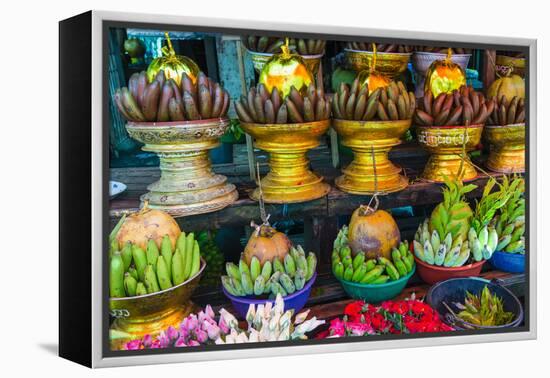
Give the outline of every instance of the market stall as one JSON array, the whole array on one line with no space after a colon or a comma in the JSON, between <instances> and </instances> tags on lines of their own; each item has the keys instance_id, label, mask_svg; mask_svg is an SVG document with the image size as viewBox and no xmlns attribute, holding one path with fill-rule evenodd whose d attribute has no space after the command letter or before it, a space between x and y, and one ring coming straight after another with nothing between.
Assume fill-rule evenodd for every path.
<instances>
[{"instance_id":1,"label":"market stall","mask_svg":"<svg viewBox=\"0 0 550 378\"><path fill-rule=\"evenodd\" d=\"M522 174L525 169L525 91L522 78L510 71L503 73L502 64L521 65L521 56L491 50L425 46L386 45L363 41L350 43L297 38L171 33L123 29L112 32L111 42L127 49L111 59L111 76L118 78L112 92L113 110L111 148L110 179L125 188L109 201L111 236L111 302L112 345L116 348L142 349L161 343L163 347L215 343L264 341L402 332L450 332L457 329L521 325L525 292L525 201ZM388 322L385 327L373 325L379 315L387 321L404 305L411 314L404 329ZM262 320L295 315L274 334L262 329ZM160 229L151 234L145 217L162 217ZM449 308L441 291L453 294L454 309ZM119 147L128 138L143 145ZM495 314L489 321L479 314L487 311ZM455 293L470 284L472 292ZM131 316L122 312L133 306Z\"/></svg>"}]
</instances>

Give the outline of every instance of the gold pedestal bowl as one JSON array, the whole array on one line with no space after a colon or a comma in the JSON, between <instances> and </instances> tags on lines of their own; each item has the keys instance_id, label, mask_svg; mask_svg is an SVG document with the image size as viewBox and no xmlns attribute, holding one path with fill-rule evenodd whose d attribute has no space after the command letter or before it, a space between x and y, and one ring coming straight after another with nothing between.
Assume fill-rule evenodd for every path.
<instances>
[{"instance_id":1,"label":"gold pedestal bowl","mask_svg":"<svg viewBox=\"0 0 550 378\"><path fill-rule=\"evenodd\" d=\"M445 175L447 178L456 177L464 181L475 179L477 176L477 171L468 156L467 152L473 151L480 142L483 129L483 124L481 124L466 126L417 126L417 138L421 146L425 148L431 155L424 169L422 177L427 180L437 182L444 182ZM462 173L459 178L459 171L462 166ZM463 154L463 148L464 148L467 154Z\"/></svg>"},{"instance_id":2,"label":"gold pedestal bowl","mask_svg":"<svg viewBox=\"0 0 550 378\"><path fill-rule=\"evenodd\" d=\"M247 50L248 54L250 54L253 65L258 74L261 72L264 66L271 57L276 54L268 53L263 53ZM313 55L300 55L304 61L305 64L312 74L316 75L318 71L320 65L321 59L324 53Z\"/></svg>"},{"instance_id":3,"label":"gold pedestal bowl","mask_svg":"<svg viewBox=\"0 0 550 378\"><path fill-rule=\"evenodd\" d=\"M270 171L261 181L262 196L266 203L294 203L303 202L320 198L326 195L330 190L330 186L323 182L323 178L314 173L308 168L309 162L306 156L307 151L320 145L319 137L326 132L330 124L329 120L305 123L283 124L271 124L241 123L241 127L254 138L256 147L270 153L269 163ZM251 199L260 200L260 188L256 188L251 195Z\"/></svg>"},{"instance_id":4,"label":"gold pedestal bowl","mask_svg":"<svg viewBox=\"0 0 550 378\"><path fill-rule=\"evenodd\" d=\"M237 199L238 194L234 185L227 182L226 177L212 172L208 151L219 145L219 138L225 133L230 121L226 118L217 118L194 121L168 122L129 122L126 127L128 132L131 137L145 144L142 150L153 152L159 156L161 175L160 180L148 186L149 192L141 197L141 202L148 201L149 207L163 210L175 217L206 213L219 210L233 203Z\"/></svg>"},{"instance_id":5,"label":"gold pedestal bowl","mask_svg":"<svg viewBox=\"0 0 550 378\"><path fill-rule=\"evenodd\" d=\"M523 173L525 170L525 123L520 123L503 126L485 126L484 131L484 137L490 145L490 152L486 165L492 171L502 173Z\"/></svg>"},{"instance_id":6,"label":"gold pedestal bowl","mask_svg":"<svg viewBox=\"0 0 550 378\"><path fill-rule=\"evenodd\" d=\"M203 271L207 265L201 257L201 266L198 273L181 284L168 289L146 295L121 298L110 298L109 305L110 314L114 319L110 330L130 335L127 339L117 340L117 346L112 346L120 348L125 342L143 337L148 334L154 337L170 326L178 326L189 314L195 310L195 306L189 299L198 285Z\"/></svg>"},{"instance_id":7,"label":"gold pedestal bowl","mask_svg":"<svg viewBox=\"0 0 550 378\"><path fill-rule=\"evenodd\" d=\"M375 193L389 193L399 191L407 187L409 181L400 174L402 169L394 165L388 158L388 154L391 148L401 143L400 139L411 126L411 120L387 121L360 121L333 119L332 124L337 133L342 137L342 144L351 148L354 155L354 160L342 170L343 174L335 180L336 186L343 191L354 194L367 195Z\"/></svg>"},{"instance_id":8,"label":"gold pedestal bowl","mask_svg":"<svg viewBox=\"0 0 550 378\"><path fill-rule=\"evenodd\" d=\"M376 52L376 71L387 76L392 79L406 70L412 53L386 53ZM365 70L370 70L374 56L374 53L370 51L363 51L359 50L345 49L345 56L349 66L358 73Z\"/></svg>"}]
</instances>

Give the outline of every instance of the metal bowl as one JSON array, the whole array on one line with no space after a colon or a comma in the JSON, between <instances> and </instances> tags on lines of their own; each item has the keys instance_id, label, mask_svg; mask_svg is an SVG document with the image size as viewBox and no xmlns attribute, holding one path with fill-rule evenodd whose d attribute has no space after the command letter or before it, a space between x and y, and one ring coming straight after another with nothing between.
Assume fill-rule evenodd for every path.
<instances>
[{"instance_id":1,"label":"metal bowl","mask_svg":"<svg viewBox=\"0 0 550 378\"><path fill-rule=\"evenodd\" d=\"M159 122L127 122L126 129L131 137L147 145L154 145L159 147L155 151L162 148L171 149L170 145L178 145L178 149L185 148L181 145L189 144L191 150L195 150L203 145L212 148L216 147L219 143L219 138L224 135L230 123L228 118L213 118L211 119L189 121Z\"/></svg>"},{"instance_id":2,"label":"metal bowl","mask_svg":"<svg viewBox=\"0 0 550 378\"><path fill-rule=\"evenodd\" d=\"M253 65L258 74L260 73L267 62L275 54L271 53L263 53L246 50L250 54ZM316 75L319 68L320 63L321 59L324 54L324 53L313 55L300 55L309 69L313 75Z\"/></svg>"},{"instance_id":3,"label":"metal bowl","mask_svg":"<svg viewBox=\"0 0 550 378\"><path fill-rule=\"evenodd\" d=\"M526 136L525 123L521 123L502 126L485 126L483 134L485 139L488 141L491 147L490 153L486 164L489 169L495 172L506 173L521 173L525 171L525 138Z\"/></svg>"},{"instance_id":4,"label":"metal bowl","mask_svg":"<svg viewBox=\"0 0 550 378\"><path fill-rule=\"evenodd\" d=\"M425 167L422 177L427 180L435 182L443 182L445 176L450 177L457 175L461 167L463 168L461 180L466 181L471 180L477 177L477 172L468 156L462 159L462 150L464 144L466 152L472 151L480 142L483 129L483 124L481 124L466 126L417 126L417 139L420 145L428 151L431 155Z\"/></svg>"},{"instance_id":5,"label":"metal bowl","mask_svg":"<svg viewBox=\"0 0 550 378\"><path fill-rule=\"evenodd\" d=\"M427 294L427 303L437 311L441 319L456 329L490 329L497 330L507 328L517 327L522 323L524 315L523 309L520 301L510 290L500 285L481 278L470 277L468 278L456 278L447 280L439 283L431 287ZM449 306L456 314L459 310L453 303L463 303L467 291L478 296L486 285L488 286L490 291L500 297L503 301L504 310L514 313L514 318L510 323L497 326L483 326L477 325L457 319L452 315L445 305Z\"/></svg>"},{"instance_id":6,"label":"metal bowl","mask_svg":"<svg viewBox=\"0 0 550 378\"><path fill-rule=\"evenodd\" d=\"M139 296L119 298L110 298L109 303L110 315L115 319L110 329L130 334L132 339L142 337L147 334L156 335L161 331L170 326L177 326L193 309L193 305L190 299L192 294L198 285L202 274L206 266L206 262L201 258L201 266L199 270L195 275L184 282L168 289L145 295Z\"/></svg>"},{"instance_id":7,"label":"metal bowl","mask_svg":"<svg viewBox=\"0 0 550 378\"><path fill-rule=\"evenodd\" d=\"M393 78L406 70L412 53L386 53L376 52L376 71L386 75L391 78ZM374 53L370 51L363 51L359 50L345 49L345 56L349 66L358 73L364 70L369 70L372 64L372 61L374 57Z\"/></svg>"}]
</instances>

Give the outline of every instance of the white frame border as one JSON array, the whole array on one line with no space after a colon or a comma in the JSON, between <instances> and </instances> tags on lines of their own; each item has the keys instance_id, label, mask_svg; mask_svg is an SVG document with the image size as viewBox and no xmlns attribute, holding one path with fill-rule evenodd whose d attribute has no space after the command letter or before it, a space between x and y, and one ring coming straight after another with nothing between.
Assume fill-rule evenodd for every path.
<instances>
[{"instance_id":1,"label":"white frame border","mask_svg":"<svg viewBox=\"0 0 550 378\"><path fill-rule=\"evenodd\" d=\"M115 367L120 366L246 358L337 352L346 352L395 348L491 342L536 339L537 292L536 288L537 222L537 168L536 164L537 148L537 115L536 110L537 88L536 84L537 72L537 39L510 38L473 35L422 32L329 26L316 24L307 24L273 23L248 20L226 19L118 12L92 11L92 214L92 294L92 367ZM530 202L529 217L530 262L529 267L529 316L530 332L475 335L430 337L415 339L368 341L331 344L278 347L184 353L155 354L138 356L103 357L102 274L102 241L103 209L102 128L103 116L102 111L103 97L103 21L135 22L244 29L261 29L286 30L292 32L315 33L337 35L353 35L386 38L402 38L405 32L407 39L440 40L461 43L507 44L529 47L529 131L529 198Z\"/></svg>"}]
</instances>

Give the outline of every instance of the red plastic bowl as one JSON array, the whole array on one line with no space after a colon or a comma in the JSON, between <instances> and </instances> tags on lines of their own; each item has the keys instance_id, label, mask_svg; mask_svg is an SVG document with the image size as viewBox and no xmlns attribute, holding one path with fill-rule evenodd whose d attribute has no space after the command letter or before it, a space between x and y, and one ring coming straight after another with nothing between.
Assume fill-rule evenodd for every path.
<instances>
[{"instance_id":1,"label":"red plastic bowl","mask_svg":"<svg viewBox=\"0 0 550 378\"><path fill-rule=\"evenodd\" d=\"M482 267L486 260L484 260L460 267L448 267L432 265L426 263L422 261L415 256L415 259L417 267L417 272L423 281L429 284L433 284L453 278L458 278L477 277L480 275Z\"/></svg>"}]
</instances>

